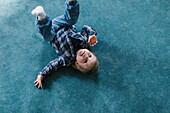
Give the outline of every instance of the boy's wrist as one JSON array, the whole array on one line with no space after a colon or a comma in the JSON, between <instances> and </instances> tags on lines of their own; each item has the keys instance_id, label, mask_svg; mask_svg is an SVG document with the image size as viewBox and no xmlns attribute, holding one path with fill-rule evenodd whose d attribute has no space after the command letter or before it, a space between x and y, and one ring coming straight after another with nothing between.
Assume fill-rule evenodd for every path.
<instances>
[{"instance_id":1,"label":"boy's wrist","mask_svg":"<svg viewBox=\"0 0 170 113\"><path fill-rule=\"evenodd\" d=\"M42 81L43 80L43 76L39 74L37 77L38 78Z\"/></svg>"}]
</instances>

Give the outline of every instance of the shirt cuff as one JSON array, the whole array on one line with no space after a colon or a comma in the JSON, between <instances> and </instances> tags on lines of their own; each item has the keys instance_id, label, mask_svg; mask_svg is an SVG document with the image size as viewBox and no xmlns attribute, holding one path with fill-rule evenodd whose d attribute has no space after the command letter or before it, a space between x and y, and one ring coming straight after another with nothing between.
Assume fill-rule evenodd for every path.
<instances>
[{"instance_id":1,"label":"shirt cuff","mask_svg":"<svg viewBox=\"0 0 170 113\"><path fill-rule=\"evenodd\" d=\"M46 18L42 20L38 20L38 17L36 18L37 24L46 24L48 22L49 18L47 15Z\"/></svg>"},{"instance_id":2,"label":"shirt cuff","mask_svg":"<svg viewBox=\"0 0 170 113\"><path fill-rule=\"evenodd\" d=\"M97 35L97 32L96 31L92 31L89 33L89 37L93 35Z\"/></svg>"},{"instance_id":3,"label":"shirt cuff","mask_svg":"<svg viewBox=\"0 0 170 113\"><path fill-rule=\"evenodd\" d=\"M42 76L44 80L45 76L41 71L37 74L39 75L43 75Z\"/></svg>"}]
</instances>

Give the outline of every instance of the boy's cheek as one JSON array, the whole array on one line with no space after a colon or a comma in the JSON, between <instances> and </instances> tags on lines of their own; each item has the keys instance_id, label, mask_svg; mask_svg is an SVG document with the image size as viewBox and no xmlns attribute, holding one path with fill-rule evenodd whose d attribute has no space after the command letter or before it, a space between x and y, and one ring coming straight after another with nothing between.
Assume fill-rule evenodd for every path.
<instances>
[{"instance_id":1,"label":"boy's cheek","mask_svg":"<svg viewBox=\"0 0 170 113\"><path fill-rule=\"evenodd\" d=\"M81 59L77 56L76 60L79 62L80 60Z\"/></svg>"},{"instance_id":2,"label":"boy's cheek","mask_svg":"<svg viewBox=\"0 0 170 113\"><path fill-rule=\"evenodd\" d=\"M81 57L77 57L77 61L80 62L84 61L83 60Z\"/></svg>"}]
</instances>

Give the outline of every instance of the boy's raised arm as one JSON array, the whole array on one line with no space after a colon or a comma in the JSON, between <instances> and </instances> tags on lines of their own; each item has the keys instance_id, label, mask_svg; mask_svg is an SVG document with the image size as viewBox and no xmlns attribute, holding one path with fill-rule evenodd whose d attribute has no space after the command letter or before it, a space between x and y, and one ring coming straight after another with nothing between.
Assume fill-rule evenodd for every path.
<instances>
[{"instance_id":1,"label":"boy's raised arm","mask_svg":"<svg viewBox=\"0 0 170 113\"><path fill-rule=\"evenodd\" d=\"M90 46L93 46L97 44L98 43L96 35L97 35L97 33L92 27L85 25L84 25L82 29L81 34L85 37L87 38L83 38L82 43L83 44L90 43Z\"/></svg>"}]
</instances>

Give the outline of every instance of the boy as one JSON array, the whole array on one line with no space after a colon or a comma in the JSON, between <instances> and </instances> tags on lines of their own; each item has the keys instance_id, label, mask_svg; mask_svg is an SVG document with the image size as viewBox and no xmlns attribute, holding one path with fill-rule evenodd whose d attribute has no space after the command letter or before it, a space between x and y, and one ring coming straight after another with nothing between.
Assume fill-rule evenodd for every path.
<instances>
[{"instance_id":1,"label":"boy","mask_svg":"<svg viewBox=\"0 0 170 113\"><path fill-rule=\"evenodd\" d=\"M96 45L97 41L96 34L97 34L95 30L88 26L84 25L81 32L77 32L74 25L77 21L79 14L79 4L77 0L69 0L65 3L66 7L64 15L57 17L52 20L47 16L42 6L39 6L35 8L32 12L33 15L37 16L36 23L38 30L46 41L48 41L55 49L59 57L52 61L40 71L35 82L35 86L39 87L37 88L42 88L42 81L45 76L53 71L55 71L59 68L65 66L70 66L70 65L84 73L95 70L98 68L98 61L96 56L91 52L87 49L89 45L88 44L89 42L91 47L92 46Z\"/></svg>"}]
</instances>

